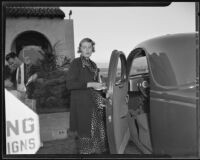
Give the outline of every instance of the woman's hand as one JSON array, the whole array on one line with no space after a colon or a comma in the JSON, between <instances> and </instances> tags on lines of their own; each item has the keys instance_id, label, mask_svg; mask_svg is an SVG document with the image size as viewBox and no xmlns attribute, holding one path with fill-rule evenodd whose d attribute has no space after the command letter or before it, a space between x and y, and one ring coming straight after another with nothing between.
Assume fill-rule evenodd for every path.
<instances>
[{"instance_id":1,"label":"woman's hand","mask_svg":"<svg viewBox=\"0 0 200 160\"><path fill-rule=\"evenodd\" d=\"M90 87L96 90L98 90L102 88L105 88L105 84L97 82L88 82L87 84L87 88L91 88Z\"/></svg>"},{"instance_id":2,"label":"woman's hand","mask_svg":"<svg viewBox=\"0 0 200 160\"><path fill-rule=\"evenodd\" d=\"M32 75L28 80L26 84L26 86L30 84L31 82L35 82L38 76L36 72L35 74Z\"/></svg>"},{"instance_id":3,"label":"woman's hand","mask_svg":"<svg viewBox=\"0 0 200 160\"><path fill-rule=\"evenodd\" d=\"M37 73L36 73L31 76L32 78L33 83L37 78L38 77Z\"/></svg>"}]
</instances>

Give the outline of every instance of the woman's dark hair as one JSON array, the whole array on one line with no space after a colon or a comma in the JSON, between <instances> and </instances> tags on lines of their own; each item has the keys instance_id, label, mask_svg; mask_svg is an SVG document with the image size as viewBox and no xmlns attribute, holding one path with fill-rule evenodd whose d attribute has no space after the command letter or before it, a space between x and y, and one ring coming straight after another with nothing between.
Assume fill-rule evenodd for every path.
<instances>
[{"instance_id":1,"label":"woman's dark hair","mask_svg":"<svg viewBox=\"0 0 200 160\"><path fill-rule=\"evenodd\" d=\"M83 42L88 42L92 44L92 52L95 52L95 46L94 48L95 43L92 39L88 38L85 38L81 40L79 44L78 51L78 53L81 53L81 46Z\"/></svg>"},{"instance_id":2,"label":"woman's dark hair","mask_svg":"<svg viewBox=\"0 0 200 160\"><path fill-rule=\"evenodd\" d=\"M7 54L6 57L6 61L9 61L10 58L14 58L18 56L17 55L15 52L11 52Z\"/></svg>"}]
</instances>

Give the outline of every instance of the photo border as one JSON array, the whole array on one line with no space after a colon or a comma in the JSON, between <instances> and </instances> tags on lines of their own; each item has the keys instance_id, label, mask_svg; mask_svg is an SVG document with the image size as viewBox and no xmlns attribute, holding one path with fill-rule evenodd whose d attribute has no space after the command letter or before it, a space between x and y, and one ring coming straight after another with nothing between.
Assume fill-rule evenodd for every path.
<instances>
[{"instance_id":1,"label":"photo border","mask_svg":"<svg viewBox=\"0 0 200 160\"><path fill-rule=\"evenodd\" d=\"M6 146L5 139L6 137L5 132L5 103L4 82L3 84L4 79L3 70L4 72L5 58L5 21L6 23L5 9L6 7L11 5L24 6L53 6L57 7L64 6L69 7L67 6L78 7L121 7L132 6L132 7L136 6L147 7L158 7L163 6L163 7L168 5L172 2L132 2L131 0L121 1L53 1L49 0L51 1L3 1L1 2L2 14L2 23L3 23L1 32L2 38L2 44L1 42L2 48L2 55L1 59L2 59L1 67L2 87L1 85L2 90L2 94L1 98L2 102L2 125L1 129L3 130L4 128L4 131L2 131L2 136L4 143L2 143L3 147L2 148L2 158L13 158L17 159L18 158L22 159L33 158L88 158L101 158L105 157L116 158L154 158L152 157L157 158L163 157L163 155L149 155L145 156L135 155L108 155L110 156L104 155L73 155L69 154L69 155L65 154L53 155L49 154L31 155L6 155ZM199 18L200 20L199 11L199 2L192 1L195 2L195 6L196 12L195 11L196 25L196 32L198 32L197 41L196 40L197 45L196 54L196 78L197 90L196 94L197 98L197 125L198 131L197 129L198 137L198 157L200 157L200 103L199 98L200 100L199 78L200 59L199 52L199 35L200 37L199 28Z\"/></svg>"}]
</instances>

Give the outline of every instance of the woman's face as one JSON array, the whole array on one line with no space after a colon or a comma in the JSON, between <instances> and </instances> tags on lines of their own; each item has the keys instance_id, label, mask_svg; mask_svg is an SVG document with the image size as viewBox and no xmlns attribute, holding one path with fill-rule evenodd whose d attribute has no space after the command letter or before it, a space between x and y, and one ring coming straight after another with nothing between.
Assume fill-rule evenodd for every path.
<instances>
[{"instance_id":1,"label":"woman's face","mask_svg":"<svg viewBox=\"0 0 200 160\"><path fill-rule=\"evenodd\" d=\"M92 54L93 47L91 43L89 42L82 42L81 46L80 50L81 48L81 55L87 58L89 58Z\"/></svg>"}]
</instances>

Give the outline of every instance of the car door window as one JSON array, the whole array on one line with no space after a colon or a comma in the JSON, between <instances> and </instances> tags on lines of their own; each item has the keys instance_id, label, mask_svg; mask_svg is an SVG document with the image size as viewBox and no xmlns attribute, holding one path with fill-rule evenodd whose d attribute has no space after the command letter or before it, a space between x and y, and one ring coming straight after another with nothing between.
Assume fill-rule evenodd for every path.
<instances>
[{"instance_id":1,"label":"car door window","mask_svg":"<svg viewBox=\"0 0 200 160\"><path fill-rule=\"evenodd\" d=\"M119 58L117 66L117 70L116 75L115 84L120 84L122 80L121 77L122 73L121 68L121 61Z\"/></svg>"},{"instance_id":2,"label":"car door window","mask_svg":"<svg viewBox=\"0 0 200 160\"><path fill-rule=\"evenodd\" d=\"M133 60L132 63L130 71L130 74L128 75L132 76L140 74L147 73L149 72L147 62L146 56L142 57L139 57Z\"/></svg>"}]
</instances>

